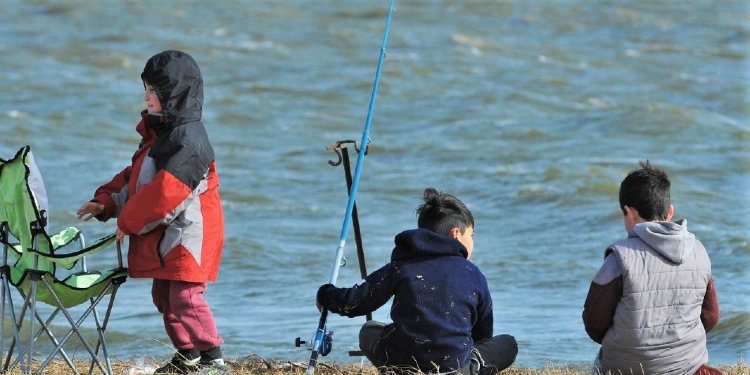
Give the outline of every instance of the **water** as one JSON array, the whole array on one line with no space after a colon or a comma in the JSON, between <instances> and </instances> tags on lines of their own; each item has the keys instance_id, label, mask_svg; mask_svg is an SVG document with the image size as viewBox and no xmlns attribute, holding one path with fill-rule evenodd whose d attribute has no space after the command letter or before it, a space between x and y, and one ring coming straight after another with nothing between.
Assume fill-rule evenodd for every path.
<instances>
[{"instance_id":1,"label":"water","mask_svg":"<svg viewBox=\"0 0 750 375\"><path fill-rule=\"evenodd\" d=\"M394 17L371 134L371 150L364 167L357 201L370 271L387 261L396 232L415 226L414 210L423 187L432 186L458 195L471 207L477 220L475 261L487 275L495 303L495 332L514 334L520 343L519 366L590 362L598 346L586 337L580 316L589 281L600 264L605 246L624 235L617 199L618 182L641 160L649 159L671 173L676 216L688 218L689 226L705 244L711 257L722 311L721 322L707 337L712 364L733 363L750 355L750 238L746 219L750 214L750 125L748 47L750 5L743 1L601 2L567 1L401 1ZM226 248L220 280L207 291L229 356L240 357L253 353L279 360L304 361L309 353L293 346L295 336L312 337L319 317L313 301L318 286L328 280L346 203L342 168L328 167L325 146L339 139L360 139L387 10L386 1L87 2L8 1L0 5L0 155L8 158L22 145L31 144L47 184L54 228L78 224L92 239L115 229L112 224L78 223L74 213L93 191L127 163L139 140L134 130L143 102L139 74L147 57L169 47L188 51L199 61L205 80L205 121L217 154L226 222ZM130 279L121 290L109 329L111 352L119 358L168 357L170 350L159 316L150 302L150 282ZM335 332L335 349L327 360L356 362L345 353L356 348L356 333L363 320L335 316L328 323ZM359 279L352 235L346 248L350 264L342 269L338 285L351 285ZM376 312L375 319L388 320L387 306Z\"/></svg>"}]
</instances>

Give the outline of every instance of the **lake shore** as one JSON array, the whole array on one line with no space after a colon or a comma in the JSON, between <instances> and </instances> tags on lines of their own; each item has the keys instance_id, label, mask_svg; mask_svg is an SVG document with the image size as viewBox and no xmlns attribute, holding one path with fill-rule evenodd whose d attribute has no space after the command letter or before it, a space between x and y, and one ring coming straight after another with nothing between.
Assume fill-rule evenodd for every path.
<instances>
[{"instance_id":1,"label":"lake shore","mask_svg":"<svg viewBox=\"0 0 750 375\"><path fill-rule=\"evenodd\" d=\"M307 363L284 361L268 360L259 356L252 355L241 358L229 359L228 364L232 369L233 375L301 375L305 373ZM538 368L511 367L501 373L505 375L590 375L590 367L583 365L574 365L556 364ZM315 374L324 375L379 375L377 369L368 363L363 365L320 362ZM162 362L156 359L138 360L139 361L114 360L112 364L114 374L133 375L140 375L151 374ZM750 366L741 359L737 364L717 366L725 375L750 375ZM70 373L69 367L62 361L54 361L41 374L56 375ZM88 363L84 361L76 361L80 373L88 373ZM16 367L5 374L14 375L23 373Z\"/></svg>"}]
</instances>

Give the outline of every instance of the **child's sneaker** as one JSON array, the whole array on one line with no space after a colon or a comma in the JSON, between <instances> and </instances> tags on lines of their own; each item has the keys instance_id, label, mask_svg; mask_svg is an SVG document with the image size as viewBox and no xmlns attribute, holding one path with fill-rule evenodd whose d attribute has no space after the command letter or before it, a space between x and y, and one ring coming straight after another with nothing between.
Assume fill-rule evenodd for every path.
<instances>
[{"instance_id":1,"label":"child's sneaker","mask_svg":"<svg viewBox=\"0 0 750 375\"><path fill-rule=\"evenodd\" d=\"M199 369L193 374L198 375L231 375L231 369L225 363L223 359L223 354L219 346L200 353Z\"/></svg>"},{"instance_id":2,"label":"child's sneaker","mask_svg":"<svg viewBox=\"0 0 750 375\"><path fill-rule=\"evenodd\" d=\"M231 375L231 371L230 367L226 365L223 359L215 359L208 362L201 361L199 364L199 369L191 374L198 375Z\"/></svg>"},{"instance_id":3,"label":"child's sneaker","mask_svg":"<svg viewBox=\"0 0 750 375\"><path fill-rule=\"evenodd\" d=\"M198 370L201 358L199 352L193 348L192 350L179 350L168 363L158 368L154 372L155 375L170 374L182 375L191 373L192 372Z\"/></svg>"}]
</instances>

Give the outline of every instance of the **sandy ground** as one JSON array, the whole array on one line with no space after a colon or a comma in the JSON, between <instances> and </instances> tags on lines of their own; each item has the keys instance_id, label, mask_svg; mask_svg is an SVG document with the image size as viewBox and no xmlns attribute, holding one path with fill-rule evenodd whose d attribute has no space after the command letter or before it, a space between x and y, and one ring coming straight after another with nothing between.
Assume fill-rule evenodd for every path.
<instances>
[{"instance_id":1,"label":"sandy ground","mask_svg":"<svg viewBox=\"0 0 750 375\"><path fill-rule=\"evenodd\" d=\"M258 374L263 375L280 375L284 374L301 375L305 372L306 364L301 362L290 362L270 361L255 355L228 361L234 375ZM589 375L590 368L569 366L550 366L543 368L520 368L512 367L503 372L504 375ZM373 367L369 365L348 364L344 365L324 363L319 363L315 374L326 375L379 375L378 371ZM122 361L113 361L113 370L116 375L142 375L149 374L161 362L155 361L147 361L143 364L135 364ZM725 375L750 375L750 365L743 363L718 367ZM41 373L47 375L60 375L73 373L65 362L59 361L51 364ZM78 368L79 372L84 374L88 373L88 363L80 362ZM21 374L20 369L16 368L6 373L12 375ZM102 373L97 370L94 374Z\"/></svg>"}]
</instances>

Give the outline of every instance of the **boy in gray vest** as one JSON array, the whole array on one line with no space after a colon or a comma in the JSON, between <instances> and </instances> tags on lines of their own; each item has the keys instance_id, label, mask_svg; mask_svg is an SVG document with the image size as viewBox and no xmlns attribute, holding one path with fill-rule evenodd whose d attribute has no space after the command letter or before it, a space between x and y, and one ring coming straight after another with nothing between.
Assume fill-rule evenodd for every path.
<instances>
[{"instance_id":1,"label":"boy in gray vest","mask_svg":"<svg viewBox=\"0 0 750 375\"><path fill-rule=\"evenodd\" d=\"M706 333L718 323L719 309L709 258L704 247L687 228L687 221L683 219L671 221L674 211L670 198L670 182L665 172L646 161L640 163L641 168L629 173L620 186L619 201L628 238L613 243L606 249L604 262L592 281L584 304L583 319L586 331L592 340L602 345L594 363L593 374L604 374L608 372L628 374L671 375L699 374L704 375L721 374L707 365Z\"/></svg>"}]
</instances>

